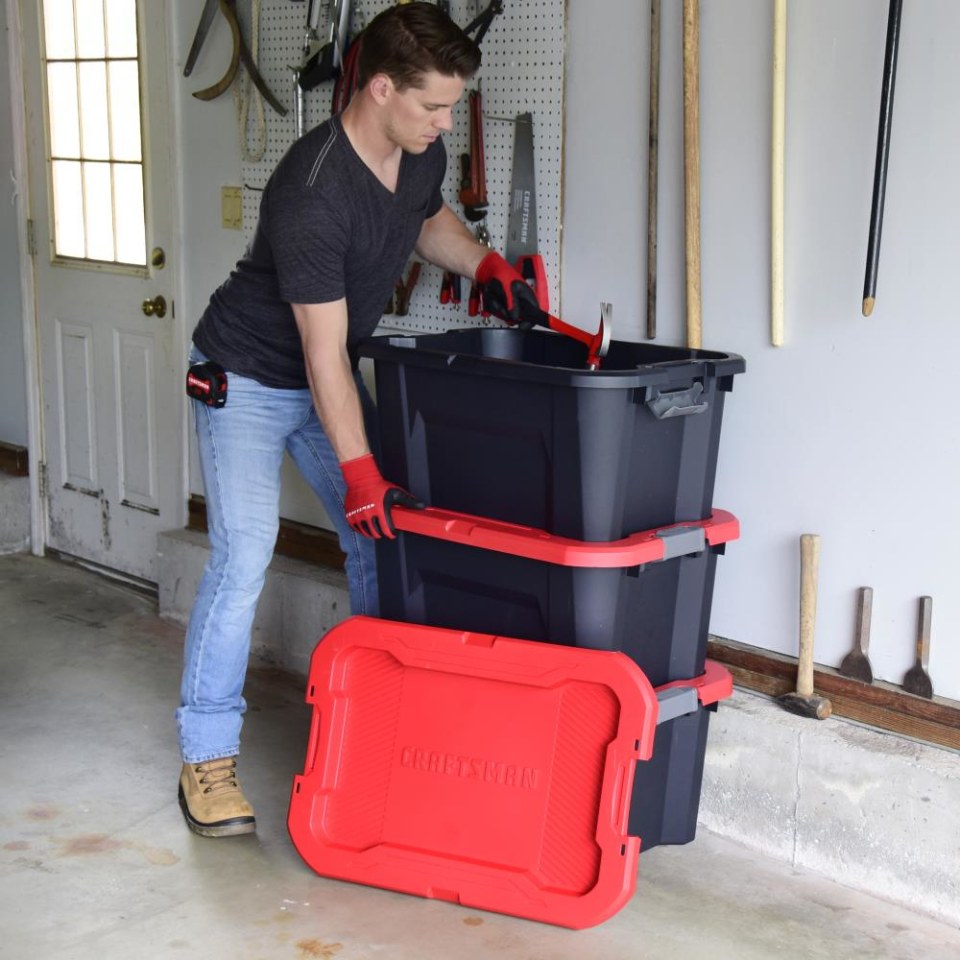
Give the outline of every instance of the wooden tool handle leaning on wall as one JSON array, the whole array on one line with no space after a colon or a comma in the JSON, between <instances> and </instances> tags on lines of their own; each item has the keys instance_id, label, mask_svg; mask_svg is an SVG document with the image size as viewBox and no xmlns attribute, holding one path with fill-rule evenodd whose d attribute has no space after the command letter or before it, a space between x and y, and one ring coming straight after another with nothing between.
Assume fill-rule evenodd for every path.
<instances>
[{"instance_id":1,"label":"wooden tool handle leaning on wall","mask_svg":"<svg viewBox=\"0 0 960 960\"><path fill-rule=\"evenodd\" d=\"M804 697L811 697L814 691L813 676L813 658L817 604L817 585L819 568L820 536L815 534L803 534L800 539L801 560L799 643L797 693Z\"/></svg>"},{"instance_id":2,"label":"wooden tool handle leaning on wall","mask_svg":"<svg viewBox=\"0 0 960 960\"><path fill-rule=\"evenodd\" d=\"M683 0L683 64L685 215L687 348L699 349L702 345L700 210L699 84L699 0Z\"/></svg>"},{"instance_id":3,"label":"wooden tool handle leaning on wall","mask_svg":"<svg viewBox=\"0 0 960 960\"><path fill-rule=\"evenodd\" d=\"M814 693L813 659L817 597L820 539L817 534L805 534L800 537L801 559L799 644L796 690L778 697L778 702L787 710L803 717L822 720L830 716L832 712L832 705L828 699Z\"/></svg>"},{"instance_id":4,"label":"wooden tool handle leaning on wall","mask_svg":"<svg viewBox=\"0 0 960 960\"><path fill-rule=\"evenodd\" d=\"M773 57L773 88L771 146L771 342L773 346L782 346L784 333L784 189L786 46L786 0L774 0Z\"/></svg>"}]
</instances>

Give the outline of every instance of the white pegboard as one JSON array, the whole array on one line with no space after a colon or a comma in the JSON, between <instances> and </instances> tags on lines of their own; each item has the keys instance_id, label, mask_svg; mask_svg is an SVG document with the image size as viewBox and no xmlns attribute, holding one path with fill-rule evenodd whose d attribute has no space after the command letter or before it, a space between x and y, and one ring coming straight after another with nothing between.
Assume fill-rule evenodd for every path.
<instances>
[{"instance_id":1,"label":"white pegboard","mask_svg":"<svg viewBox=\"0 0 960 960\"><path fill-rule=\"evenodd\" d=\"M495 18L481 43L483 60L480 72L468 85L469 89L479 84L483 96L485 168L489 206L486 224L495 250L504 251L513 161L514 117L528 111L533 114L537 199L538 239L550 287L551 306L555 313L559 296L561 171L563 120L563 73L565 34L565 0L503 0L503 12ZM260 162L242 161L244 226L249 235L256 225L261 188L296 137L294 72L290 68L299 64L305 32L307 3L288 0L260 0L258 66L269 88L289 110L284 118L265 105L266 149ZM464 281L460 307L439 303L440 269L425 265L405 318L390 317L390 324L415 332L440 332L457 327L499 323L467 315L468 281ZM467 95L456 107L453 130L443 136L449 159L443 190L445 200L462 219L463 213L457 197L459 186L459 154L469 151ZM305 94L305 130L329 118L333 84L330 80ZM392 4L383 0L353 0L351 36L358 32L372 17ZM464 27L475 17L478 4L471 0L451 0L450 14L457 23ZM238 5L245 36L249 36L252 0ZM256 142L256 111L250 106L247 135L252 147ZM317 33L326 36L326 6Z\"/></svg>"}]
</instances>

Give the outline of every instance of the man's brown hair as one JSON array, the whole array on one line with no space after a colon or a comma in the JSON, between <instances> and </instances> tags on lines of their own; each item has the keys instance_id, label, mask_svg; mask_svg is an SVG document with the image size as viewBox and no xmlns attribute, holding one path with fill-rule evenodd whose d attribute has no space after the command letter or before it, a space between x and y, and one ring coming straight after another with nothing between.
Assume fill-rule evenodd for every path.
<instances>
[{"instance_id":1,"label":"man's brown hair","mask_svg":"<svg viewBox=\"0 0 960 960\"><path fill-rule=\"evenodd\" d=\"M412 2L391 7L375 17L359 36L358 81L362 89L376 73L385 73L399 92L411 87L423 88L425 74L433 70L445 76L457 76L467 80L479 69L481 58L479 46L471 39L434 3Z\"/></svg>"}]
</instances>

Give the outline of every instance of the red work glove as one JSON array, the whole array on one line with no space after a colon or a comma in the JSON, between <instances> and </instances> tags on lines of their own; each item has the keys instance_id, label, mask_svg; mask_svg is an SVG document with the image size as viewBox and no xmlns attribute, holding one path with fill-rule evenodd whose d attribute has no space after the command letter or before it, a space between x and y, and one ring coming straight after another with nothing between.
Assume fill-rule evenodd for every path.
<instances>
[{"instance_id":1,"label":"red work glove","mask_svg":"<svg viewBox=\"0 0 960 960\"><path fill-rule=\"evenodd\" d=\"M484 257L477 269L476 280L480 286L484 310L512 325L516 324L531 325L540 321L543 316L534 291L526 282L521 274L498 253L493 251Z\"/></svg>"},{"instance_id":2,"label":"red work glove","mask_svg":"<svg viewBox=\"0 0 960 960\"><path fill-rule=\"evenodd\" d=\"M382 537L395 538L396 533L390 518L390 507L395 504L423 509L424 504L402 489L384 480L372 455L368 454L342 463L340 467L347 485L345 500L345 515L350 526L362 535L376 539Z\"/></svg>"}]
</instances>

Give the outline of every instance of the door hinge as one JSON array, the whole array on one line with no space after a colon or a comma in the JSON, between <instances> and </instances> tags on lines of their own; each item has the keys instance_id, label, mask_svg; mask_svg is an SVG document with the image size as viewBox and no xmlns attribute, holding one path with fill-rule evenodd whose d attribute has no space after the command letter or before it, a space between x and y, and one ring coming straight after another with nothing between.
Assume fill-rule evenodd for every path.
<instances>
[{"instance_id":1,"label":"door hinge","mask_svg":"<svg viewBox=\"0 0 960 960\"><path fill-rule=\"evenodd\" d=\"M32 257L36 256L37 252L35 229L35 222L31 219L27 219L26 225L27 241L27 249L28 255Z\"/></svg>"}]
</instances>

